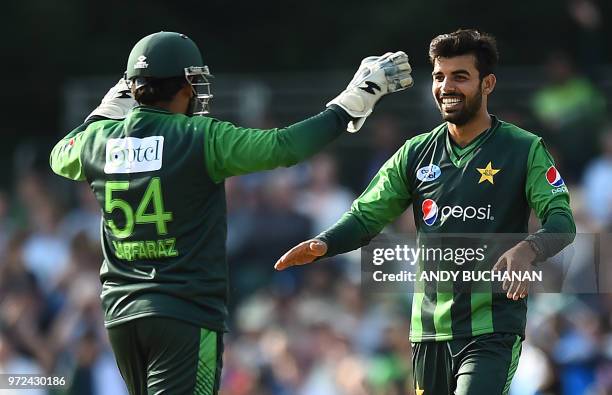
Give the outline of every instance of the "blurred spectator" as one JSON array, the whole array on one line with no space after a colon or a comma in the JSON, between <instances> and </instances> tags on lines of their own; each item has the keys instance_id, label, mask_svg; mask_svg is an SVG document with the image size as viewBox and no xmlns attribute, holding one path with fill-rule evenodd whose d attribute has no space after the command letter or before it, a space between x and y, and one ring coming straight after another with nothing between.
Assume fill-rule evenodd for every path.
<instances>
[{"instance_id":1,"label":"blurred spectator","mask_svg":"<svg viewBox=\"0 0 612 395\"><path fill-rule=\"evenodd\" d=\"M601 65L605 51L604 46L606 41L603 34L603 22L604 18L600 8L596 2L592 0L568 0L568 13L578 27L578 52L580 64L591 78L597 78L598 75L596 67Z\"/></svg>"},{"instance_id":2,"label":"blurred spectator","mask_svg":"<svg viewBox=\"0 0 612 395\"><path fill-rule=\"evenodd\" d=\"M609 181L612 180L612 123L606 127L604 134L601 137L601 148L602 152L600 156L591 162L584 173L583 186L586 200L585 211L589 219L595 226L594 232L607 230L610 231L612 227L612 183Z\"/></svg>"},{"instance_id":3,"label":"blurred spectator","mask_svg":"<svg viewBox=\"0 0 612 395\"><path fill-rule=\"evenodd\" d=\"M23 249L23 259L26 266L31 273L35 275L38 284L44 292L49 293L67 266L69 253L69 240L62 231L60 224L63 212L55 196L51 194L50 190L39 174L31 172L19 179L18 190L20 200L27 212L27 222L31 231L24 242Z\"/></svg>"},{"instance_id":4,"label":"blurred spectator","mask_svg":"<svg viewBox=\"0 0 612 395\"><path fill-rule=\"evenodd\" d=\"M546 354L526 340L522 346L521 356L519 362L511 387L510 395L534 395L542 393L542 390L550 387L553 372Z\"/></svg>"},{"instance_id":5,"label":"blurred spectator","mask_svg":"<svg viewBox=\"0 0 612 395\"><path fill-rule=\"evenodd\" d=\"M597 368L596 376L597 388L601 394L612 394L612 333L611 335L608 327L606 339L603 346L603 359Z\"/></svg>"},{"instance_id":6,"label":"blurred spectator","mask_svg":"<svg viewBox=\"0 0 612 395\"><path fill-rule=\"evenodd\" d=\"M103 324L99 298L101 287L99 279L99 266L102 259L99 244L90 241L83 231L72 240L69 264L65 273L59 280L54 292L61 300L60 308L55 314L55 319L50 329L50 337L55 345L60 349L68 348L73 344L86 332L92 328L98 328L98 338L106 338L106 332L102 330Z\"/></svg>"},{"instance_id":7,"label":"blurred spectator","mask_svg":"<svg viewBox=\"0 0 612 395\"><path fill-rule=\"evenodd\" d=\"M229 258L230 276L234 303L263 286L269 285L273 278L273 266L277 259L284 253L286 246L295 244L312 236L312 223L310 219L297 211L295 207L295 202L300 192L298 188L295 175L291 169L273 172L273 176L267 178L257 197L257 208L245 224L255 226L250 233L243 232L243 239L239 246ZM295 280L296 273L291 273L285 278Z\"/></svg>"},{"instance_id":8,"label":"blurred spectator","mask_svg":"<svg viewBox=\"0 0 612 395\"><path fill-rule=\"evenodd\" d=\"M595 368L598 360L601 343L601 333L598 319L592 312L586 309L581 309L567 317L574 320L572 324L565 328L553 350L553 359L560 368L559 376L563 390L563 395L569 395L585 393L595 384Z\"/></svg>"},{"instance_id":9,"label":"blurred spectator","mask_svg":"<svg viewBox=\"0 0 612 395\"><path fill-rule=\"evenodd\" d=\"M101 214L99 205L92 191L87 183L78 183L74 186L77 196L77 204L63 219L60 224L61 232L66 239L71 239L79 233L84 232L90 241L99 243L100 237L100 228Z\"/></svg>"},{"instance_id":10,"label":"blurred spectator","mask_svg":"<svg viewBox=\"0 0 612 395\"><path fill-rule=\"evenodd\" d=\"M10 341L1 330L0 332L0 374L43 374L42 370L35 360L16 353ZM13 390L3 389L1 393L7 395L43 395L47 392L43 389L33 389L29 390L17 389Z\"/></svg>"},{"instance_id":11,"label":"blurred spectator","mask_svg":"<svg viewBox=\"0 0 612 395\"><path fill-rule=\"evenodd\" d=\"M251 189L246 188L243 181L245 177L233 177L226 180L225 184L227 208L228 214L227 221L228 225L227 242L227 249L229 260L243 249L244 244L248 241L249 235L255 232L254 213L256 201Z\"/></svg>"},{"instance_id":12,"label":"blurred spectator","mask_svg":"<svg viewBox=\"0 0 612 395\"><path fill-rule=\"evenodd\" d=\"M27 357L37 361L43 373L50 373L54 366L53 345L46 342L42 330L46 323L47 316L46 301L40 291L33 275L29 272L22 259L23 254L24 242L27 236L23 234L17 234L9 243L9 251L1 271L3 281L0 288L0 326L3 330L4 337L10 340L15 350Z\"/></svg>"},{"instance_id":13,"label":"blurred spectator","mask_svg":"<svg viewBox=\"0 0 612 395\"><path fill-rule=\"evenodd\" d=\"M365 395L364 381L365 373L363 363L359 357L351 352L350 344L344 336L332 330L331 326L324 324L317 327L313 345L316 358L313 365L305 378L305 382L298 392L299 395L317 394L322 395Z\"/></svg>"},{"instance_id":14,"label":"blurred spectator","mask_svg":"<svg viewBox=\"0 0 612 395\"><path fill-rule=\"evenodd\" d=\"M13 220L10 216L10 203L9 198L5 192L5 191L0 190L0 256L4 255L6 248L7 243L15 230L15 225Z\"/></svg>"},{"instance_id":15,"label":"blurred spectator","mask_svg":"<svg viewBox=\"0 0 612 395\"><path fill-rule=\"evenodd\" d=\"M372 152L369 160L367 166L363 184L363 188L368 185L371 180L382 166L399 148L403 143L400 139L399 123L395 117L388 114L377 116L373 121L371 127L372 134L371 141Z\"/></svg>"},{"instance_id":16,"label":"blurred spectator","mask_svg":"<svg viewBox=\"0 0 612 395\"><path fill-rule=\"evenodd\" d=\"M381 348L382 344L385 340L384 335L389 328L393 319L389 311L386 310L384 304L371 304L362 297L361 290L358 284L354 284L347 281L342 281L337 283L335 300L338 301L338 311L334 316L333 324L338 332L342 332L350 339L352 344L356 351L360 354L370 355Z\"/></svg>"},{"instance_id":17,"label":"blurred spectator","mask_svg":"<svg viewBox=\"0 0 612 395\"><path fill-rule=\"evenodd\" d=\"M337 177L337 166L334 158L327 154L321 154L312 160L311 165L311 173L310 182L307 189L296 197L296 204L300 212L310 217L313 223L313 236L328 228L332 225L349 209L354 197L349 190L339 185Z\"/></svg>"},{"instance_id":18,"label":"blurred spectator","mask_svg":"<svg viewBox=\"0 0 612 395\"><path fill-rule=\"evenodd\" d=\"M70 387L67 395L104 395L108 394L119 395L127 394L127 390L123 381L116 367L115 359L109 349L104 350L95 331L91 330L84 333L78 343L75 351L76 363L75 371L70 381Z\"/></svg>"},{"instance_id":19,"label":"blurred spectator","mask_svg":"<svg viewBox=\"0 0 612 395\"><path fill-rule=\"evenodd\" d=\"M588 79L577 73L572 60L566 52L553 52L546 61L545 72L550 82L535 93L532 102L532 110L540 122L547 142L552 145L560 155L557 159L562 173L567 180L574 181L578 179L585 165L596 152L596 138L604 116L606 103L604 97L591 83Z\"/></svg>"},{"instance_id":20,"label":"blurred spectator","mask_svg":"<svg viewBox=\"0 0 612 395\"><path fill-rule=\"evenodd\" d=\"M368 363L368 382L373 394L388 395L394 394L398 395L411 393L410 388L412 388L411 347L407 334L409 331L409 323L407 318L396 318L394 322L387 328L382 339L381 346Z\"/></svg>"}]
</instances>

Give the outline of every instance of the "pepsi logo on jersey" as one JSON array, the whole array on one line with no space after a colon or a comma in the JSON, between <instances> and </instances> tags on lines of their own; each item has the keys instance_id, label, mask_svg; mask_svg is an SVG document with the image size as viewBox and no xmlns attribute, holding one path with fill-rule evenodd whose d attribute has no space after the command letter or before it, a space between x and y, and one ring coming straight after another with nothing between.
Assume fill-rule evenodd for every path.
<instances>
[{"instance_id":1,"label":"pepsi logo on jersey","mask_svg":"<svg viewBox=\"0 0 612 395\"><path fill-rule=\"evenodd\" d=\"M454 218L459 219L464 222L468 220L494 220L494 217L491 212L492 208L490 204L485 207L463 206L459 205L438 207L437 203L431 199L425 199L422 204L423 220L427 226L432 226L436 221L440 213L442 225L448 218Z\"/></svg>"},{"instance_id":2,"label":"pepsi logo on jersey","mask_svg":"<svg viewBox=\"0 0 612 395\"><path fill-rule=\"evenodd\" d=\"M565 193L569 192L566 186L563 179L558 171L555 166L550 166L546 172L545 176L546 176L547 181L550 185L554 187L551 192L552 194Z\"/></svg>"},{"instance_id":3,"label":"pepsi logo on jersey","mask_svg":"<svg viewBox=\"0 0 612 395\"><path fill-rule=\"evenodd\" d=\"M423 219L426 225L430 226L434 224L438 216L438 207L435 201L431 199L425 199L422 204Z\"/></svg>"}]
</instances>

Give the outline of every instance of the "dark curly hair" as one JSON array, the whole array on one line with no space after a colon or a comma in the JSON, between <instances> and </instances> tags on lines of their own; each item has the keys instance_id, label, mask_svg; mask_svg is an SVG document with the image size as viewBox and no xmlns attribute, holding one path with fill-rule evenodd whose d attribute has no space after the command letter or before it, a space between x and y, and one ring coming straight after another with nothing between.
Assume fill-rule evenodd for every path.
<instances>
[{"instance_id":1,"label":"dark curly hair","mask_svg":"<svg viewBox=\"0 0 612 395\"><path fill-rule=\"evenodd\" d=\"M494 37L488 34L472 29L460 29L452 33L439 35L431 41L429 49L429 59L432 66L437 58L442 57L447 58L469 54L473 54L476 59L476 67L479 72L480 79L488 75L493 73L499 58L499 54L496 41Z\"/></svg>"},{"instance_id":2,"label":"dark curly hair","mask_svg":"<svg viewBox=\"0 0 612 395\"><path fill-rule=\"evenodd\" d=\"M150 105L161 102L167 102L173 99L176 93L188 83L184 76L178 76L180 77L175 77L160 79L149 78L138 81L137 85L141 85L137 88L133 89L135 99L139 104Z\"/></svg>"}]
</instances>

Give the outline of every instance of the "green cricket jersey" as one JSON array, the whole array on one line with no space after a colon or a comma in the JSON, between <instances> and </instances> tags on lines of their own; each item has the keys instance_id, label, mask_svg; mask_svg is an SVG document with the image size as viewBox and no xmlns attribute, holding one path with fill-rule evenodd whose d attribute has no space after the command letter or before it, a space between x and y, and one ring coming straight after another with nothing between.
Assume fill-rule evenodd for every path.
<instances>
[{"instance_id":1,"label":"green cricket jersey","mask_svg":"<svg viewBox=\"0 0 612 395\"><path fill-rule=\"evenodd\" d=\"M554 255L573 240L575 226L569 204L569 193L541 139L535 135L492 117L492 127L461 149L452 142L445 123L431 131L408 140L383 166L362 195L355 200L350 210L331 228L317 237L328 244L328 256L348 251L366 244L388 224L401 214L412 204L420 245L430 239L443 244L439 235L463 233L481 234L500 233L527 234L530 210L533 209L544 225L539 234L556 234L556 239L545 244L546 256ZM423 289L417 289L413 299L411 334L411 341L439 341L471 337L487 333L502 332L524 335L526 316L526 300L511 301L503 294L488 292L471 292L465 289L441 289L434 283L425 283ZM487 255L489 269L504 250L499 250ZM557 234L568 234L561 241Z\"/></svg>"},{"instance_id":2,"label":"green cricket jersey","mask_svg":"<svg viewBox=\"0 0 612 395\"><path fill-rule=\"evenodd\" d=\"M165 316L190 322L199 326L219 331L226 330L228 284L226 258L226 206L223 180L227 177L294 164L313 154L342 133L351 118L340 108L329 109L318 115L284 129L261 130L240 128L208 117L189 117L151 107L141 106L132 110L125 120L100 120L81 126L69 134L55 146L50 156L51 167L56 174L75 180L88 181L102 209L102 243L104 259L101 269L102 299L106 327L110 327L137 318L149 316Z\"/></svg>"}]
</instances>

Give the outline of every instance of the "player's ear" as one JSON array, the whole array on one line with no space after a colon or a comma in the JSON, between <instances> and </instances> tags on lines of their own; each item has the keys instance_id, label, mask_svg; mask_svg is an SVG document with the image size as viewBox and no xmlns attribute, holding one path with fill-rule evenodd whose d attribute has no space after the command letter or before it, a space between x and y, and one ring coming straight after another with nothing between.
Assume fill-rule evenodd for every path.
<instances>
[{"instance_id":1,"label":"player's ear","mask_svg":"<svg viewBox=\"0 0 612 395\"><path fill-rule=\"evenodd\" d=\"M496 78L494 74L489 74L483 78L482 85L481 83L482 89L482 94L489 95L493 92L496 84Z\"/></svg>"}]
</instances>

